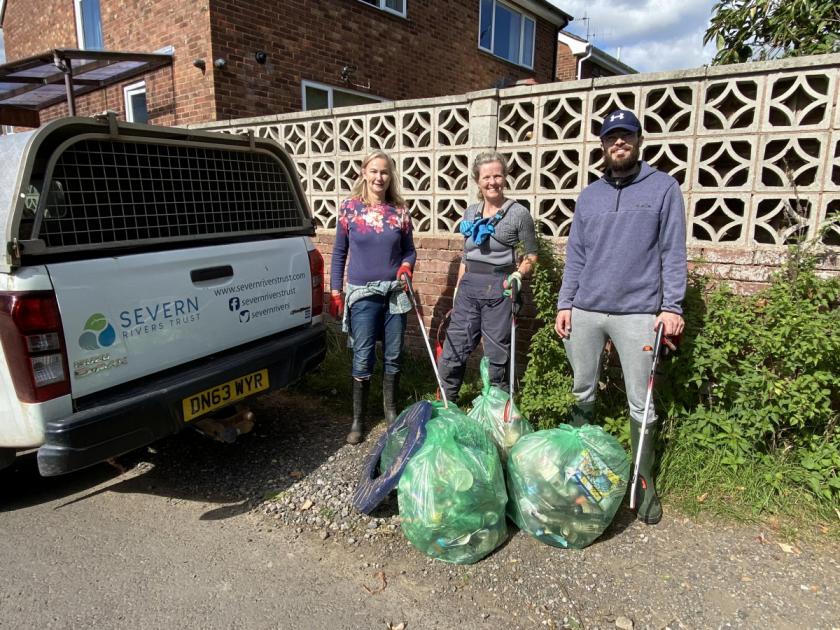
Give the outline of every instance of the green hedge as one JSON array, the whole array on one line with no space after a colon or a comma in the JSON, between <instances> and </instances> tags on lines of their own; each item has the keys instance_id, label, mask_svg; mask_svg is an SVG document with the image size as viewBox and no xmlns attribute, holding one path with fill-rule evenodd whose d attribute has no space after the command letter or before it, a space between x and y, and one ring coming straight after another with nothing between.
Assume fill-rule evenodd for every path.
<instances>
[{"instance_id":1,"label":"green hedge","mask_svg":"<svg viewBox=\"0 0 840 630\"><path fill-rule=\"evenodd\" d=\"M702 277L690 277L686 306L686 333L679 353L663 363L657 386L657 409L663 422L661 487L668 491L718 498L717 506L733 501L756 511L785 511L803 502L812 505L828 518L840 501L840 279L820 279L815 272L816 259L797 246L791 250L786 264L763 292L750 296L737 295L725 286L709 288ZM557 293L563 268L547 240L540 244L540 262L531 285L542 326L532 339L520 406L533 423L544 429L562 422L571 401L571 375L562 345L553 329ZM606 428L626 442L628 430L626 404L620 375L607 366L601 380L598 410Z\"/></svg>"}]
</instances>

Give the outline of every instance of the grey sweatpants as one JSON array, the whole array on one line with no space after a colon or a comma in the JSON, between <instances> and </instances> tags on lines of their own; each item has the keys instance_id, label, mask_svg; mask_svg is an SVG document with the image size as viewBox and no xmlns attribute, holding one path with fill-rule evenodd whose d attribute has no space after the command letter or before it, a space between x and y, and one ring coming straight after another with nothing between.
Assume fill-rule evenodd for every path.
<instances>
[{"instance_id":1,"label":"grey sweatpants","mask_svg":"<svg viewBox=\"0 0 840 630\"><path fill-rule=\"evenodd\" d=\"M620 359L631 418L640 425L643 421L647 385L653 360L654 328L655 314L611 314L588 311L572 308L571 332L568 338L563 340L567 356L573 371L573 393L578 403L594 402L596 394L604 349L607 338L611 339ZM656 421L655 411L652 404L648 419L648 425Z\"/></svg>"}]
</instances>

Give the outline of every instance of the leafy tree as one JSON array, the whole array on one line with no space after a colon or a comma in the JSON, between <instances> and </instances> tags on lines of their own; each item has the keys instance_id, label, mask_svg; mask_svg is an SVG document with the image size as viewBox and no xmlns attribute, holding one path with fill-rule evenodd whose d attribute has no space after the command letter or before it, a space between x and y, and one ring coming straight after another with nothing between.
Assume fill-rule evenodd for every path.
<instances>
[{"instance_id":1,"label":"leafy tree","mask_svg":"<svg viewBox=\"0 0 840 630\"><path fill-rule=\"evenodd\" d=\"M715 40L718 52L711 63L718 65L786 57L828 53L840 51L840 4L835 0L722 0L713 7L713 16L704 37L704 44Z\"/></svg>"}]
</instances>

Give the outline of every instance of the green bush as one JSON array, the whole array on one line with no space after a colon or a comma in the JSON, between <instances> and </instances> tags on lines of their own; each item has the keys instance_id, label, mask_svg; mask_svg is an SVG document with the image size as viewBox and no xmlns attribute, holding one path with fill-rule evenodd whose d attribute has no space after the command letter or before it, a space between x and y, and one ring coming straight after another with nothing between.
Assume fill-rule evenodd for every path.
<instances>
[{"instance_id":1,"label":"green bush","mask_svg":"<svg viewBox=\"0 0 840 630\"><path fill-rule=\"evenodd\" d=\"M539 429L552 428L563 422L569 407L573 403L571 374L562 343L554 330L558 290L562 279L563 267L550 242L546 238L538 237L538 261L531 278L530 287L537 312L537 318L542 324L531 338L527 367L521 384L522 392L517 401L523 414Z\"/></svg>"},{"instance_id":2,"label":"green bush","mask_svg":"<svg viewBox=\"0 0 840 630\"><path fill-rule=\"evenodd\" d=\"M723 487L726 500L738 501L737 492L755 510L784 510L804 498L827 516L840 500L840 279L820 279L815 272L815 259L793 247L787 263L764 291L752 296L739 296L723 285L709 290L703 278L691 277L685 306L686 332L680 351L674 358L664 362L657 383L657 408L664 425L661 488L675 492L710 492ZM543 240L531 287L542 324L532 340L521 400L522 411L539 428L549 428L563 421L571 401L571 374L561 342L553 329L562 266L548 243ZM601 379L598 411L606 429L627 442L627 412L621 377L606 367ZM743 475L758 477L750 493Z\"/></svg>"}]
</instances>

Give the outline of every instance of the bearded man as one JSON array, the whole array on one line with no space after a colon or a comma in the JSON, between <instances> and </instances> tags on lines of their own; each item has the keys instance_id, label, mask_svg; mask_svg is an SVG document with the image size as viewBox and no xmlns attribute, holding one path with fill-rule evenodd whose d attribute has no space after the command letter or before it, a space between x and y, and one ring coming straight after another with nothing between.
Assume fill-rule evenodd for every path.
<instances>
[{"instance_id":1,"label":"bearded man","mask_svg":"<svg viewBox=\"0 0 840 630\"><path fill-rule=\"evenodd\" d=\"M619 354L631 419L632 461L635 461L641 432L645 430L636 499L639 519L651 525L660 521L663 512L654 486L656 416L652 409L643 428L647 381L652 367L655 330L662 322L665 336L680 336L684 327L682 311L687 275L685 209L678 181L639 159L643 140L641 124L633 111L618 109L606 117L599 133L606 166L605 175L585 188L578 198L567 246L563 282L558 296L555 330L562 339L574 374L573 392L576 402L570 412L569 423L576 426L595 422L595 401L605 344L608 337Z\"/></svg>"}]
</instances>

